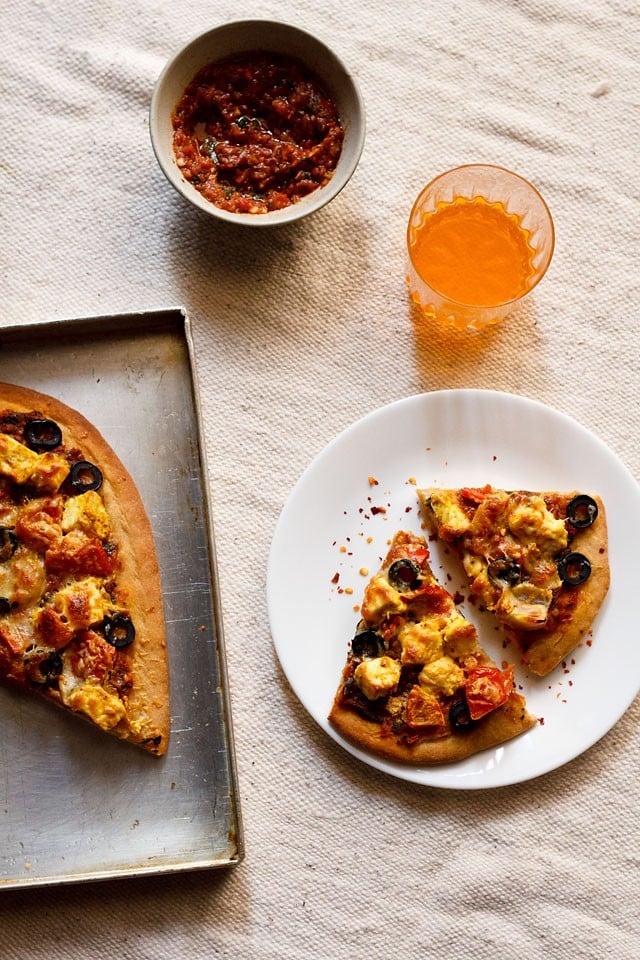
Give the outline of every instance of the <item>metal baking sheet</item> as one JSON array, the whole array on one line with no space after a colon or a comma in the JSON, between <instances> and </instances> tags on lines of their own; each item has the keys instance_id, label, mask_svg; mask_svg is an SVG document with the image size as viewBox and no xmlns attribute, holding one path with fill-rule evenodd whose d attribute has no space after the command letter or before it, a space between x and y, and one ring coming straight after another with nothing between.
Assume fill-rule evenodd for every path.
<instances>
[{"instance_id":1,"label":"metal baking sheet","mask_svg":"<svg viewBox=\"0 0 640 960\"><path fill-rule=\"evenodd\" d=\"M181 309L0 328L0 379L46 392L78 410L97 426L135 479L153 526L162 580L171 684L171 739L166 757L159 759L107 735L47 703L10 690L0 689L0 824L0 887L19 887L209 868L237 863L243 855L210 505L208 500L199 405L189 321Z\"/></svg>"}]
</instances>

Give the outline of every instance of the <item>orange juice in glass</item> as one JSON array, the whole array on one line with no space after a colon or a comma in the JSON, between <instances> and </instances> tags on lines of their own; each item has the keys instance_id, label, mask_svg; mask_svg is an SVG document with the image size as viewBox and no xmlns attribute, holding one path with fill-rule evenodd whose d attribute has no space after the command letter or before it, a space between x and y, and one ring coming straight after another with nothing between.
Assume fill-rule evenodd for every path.
<instances>
[{"instance_id":1,"label":"orange juice in glass","mask_svg":"<svg viewBox=\"0 0 640 960\"><path fill-rule=\"evenodd\" d=\"M520 176L498 166L475 164L459 167L438 176L423 189L412 207L407 233L408 261L406 278L411 298L425 315L447 322L458 328L478 329L502 319L533 290L548 268L554 250L554 227L548 208L537 190Z\"/></svg>"}]
</instances>

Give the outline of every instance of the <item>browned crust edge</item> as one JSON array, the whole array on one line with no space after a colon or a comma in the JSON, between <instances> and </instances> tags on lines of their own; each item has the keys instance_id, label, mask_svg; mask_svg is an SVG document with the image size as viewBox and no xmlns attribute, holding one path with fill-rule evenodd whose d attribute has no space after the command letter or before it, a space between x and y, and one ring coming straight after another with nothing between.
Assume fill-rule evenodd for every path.
<instances>
[{"instance_id":1,"label":"browned crust edge","mask_svg":"<svg viewBox=\"0 0 640 960\"><path fill-rule=\"evenodd\" d=\"M342 704L338 692L328 718L333 727L343 736L355 745L391 760L416 766L449 763L460 761L487 749L494 748L525 732L537 724L537 719L526 711L524 698L514 692L504 705L486 716L471 729L464 733L453 732L437 740L420 740L410 745L383 731L380 724L369 720Z\"/></svg>"},{"instance_id":2,"label":"browned crust edge","mask_svg":"<svg viewBox=\"0 0 640 960\"><path fill-rule=\"evenodd\" d=\"M538 677L546 676L562 662L577 646L590 629L601 607L610 586L610 572L606 512L601 497L588 491L598 505L598 517L592 526L576 532L571 545L572 550L583 553L592 561L592 573L588 580L580 587L572 588L580 591L573 618L552 631L545 630L532 633L504 629L497 620L498 626L509 639L514 641L522 651L522 664ZM418 491L423 517L430 533L437 537L437 521L428 504L428 498L431 492L441 488L425 488ZM546 494L557 495L555 491L538 491L542 496ZM566 495L571 496L583 491L575 491ZM596 565L593 560L596 556L600 562Z\"/></svg>"},{"instance_id":3,"label":"browned crust edge","mask_svg":"<svg viewBox=\"0 0 640 960\"><path fill-rule=\"evenodd\" d=\"M161 756L167 751L170 729L169 681L166 652L166 638L160 576L151 525L135 482L113 450L97 429L81 414L58 399L28 388L0 382L0 408L22 412L36 410L56 421L63 431L66 445L72 447L77 445L86 457L99 465L103 473L103 484L101 491L119 547L122 565L118 581L127 598L129 611L136 626L136 635L131 664L133 689L127 704L128 715L142 726L135 734L124 721L110 732L122 739L135 743L156 756ZM69 712L76 714L59 701L53 701Z\"/></svg>"}]
</instances>

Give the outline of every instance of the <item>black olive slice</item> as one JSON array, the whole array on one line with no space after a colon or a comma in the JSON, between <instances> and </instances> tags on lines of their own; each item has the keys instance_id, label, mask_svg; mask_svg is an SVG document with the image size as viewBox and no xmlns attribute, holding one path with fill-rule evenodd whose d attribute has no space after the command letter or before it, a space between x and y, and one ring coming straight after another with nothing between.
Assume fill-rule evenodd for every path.
<instances>
[{"instance_id":1,"label":"black olive slice","mask_svg":"<svg viewBox=\"0 0 640 960\"><path fill-rule=\"evenodd\" d=\"M55 652L38 663L38 671L43 683L50 683L62 673L63 666L62 659L59 653Z\"/></svg>"},{"instance_id":2,"label":"black olive slice","mask_svg":"<svg viewBox=\"0 0 640 960\"><path fill-rule=\"evenodd\" d=\"M453 702L450 707L449 712L449 721L452 729L457 732L464 732L470 729L473 724L468 705L466 700L459 699Z\"/></svg>"},{"instance_id":3,"label":"black olive slice","mask_svg":"<svg viewBox=\"0 0 640 960\"><path fill-rule=\"evenodd\" d=\"M506 586L513 586L519 582L521 578L521 570L519 565L515 559L504 556L495 559L489 562L487 570L489 578L498 586L503 589Z\"/></svg>"},{"instance_id":4,"label":"black olive slice","mask_svg":"<svg viewBox=\"0 0 640 960\"><path fill-rule=\"evenodd\" d=\"M97 490L101 487L103 480L102 474L98 467L87 461L77 461L71 468L68 478L70 484L75 491L79 493L83 493L92 490Z\"/></svg>"},{"instance_id":5,"label":"black olive slice","mask_svg":"<svg viewBox=\"0 0 640 960\"><path fill-rule=\"evenodd\" d=\"M588 495L577 495L568 502L567 507L567 519L574 527L582 529L591 526L598 516L598 507L596 501Z\"/></svg>"},{"instance_id":6,"label":"black olive slice","mask_svg":"<svg viewBox=\"0 0 640 960\"><path fill-rule=\"evenodd\" d=\"M369 629L360 632L355 635L351 644L351 649L354 656L366 659L372 659L382 655L385 649L383 638L373 630Z\"/></svg>"},{"instance_id":7,"label":"black olive slice","mask_svg":"<svg viewBox=\"0 0 640 960\"><path fill-rule=\"evenodd\" d=\"M10 612L11 608L11 604L8 598L0 597L0 615L6 614Z\"/></svg>"},{"instance_id":8,"label":"black olive slice","mask_svg":"<svg viewBox=\"0 0 640 960\"><path fill-rule=\"evenodd\" d=\"M406 558L402 558L393 562L390 566L388 572L388 578L391 585L398 590L412 590L417 586L421 571L420 567L416 562Z\"/></svg>"},{"instance_id":9,"label":"black olive slice","mask_svg":"<svg viewBox=\"0 0 640 960\"><path fill-rule=\"evenodd\" d=\"M102 624L102 628L105 640L118 650L131 644L135 638L135 629L131 620L127 615L121 614L117 614L112 617L105 618Z\"/></svg>"},{"instance_id":10,"label":"black olive slice","mask_svg":"<svg viewBox=\"0 0 640 960\"><path fill-rule=\"evenodd\" d=\"M34 419L27 421L24 430L24 437L26 442L29 447L37 451L51 450L59 446L62 441L62 432L60 428L53 420L44 419Z\"/></svg>"},{"instance_id":11,"label":"black olive slice","mask_svg":"<svg viewBox=\"0 0 640 960\"><path fill-rule=\"evenodd\" d=\"M10 528L4 527L0 527L0 562L7 562L13 555L17 547L18 539L15 534Z\"/></svg>"},{"instance_id":12,"label":"black olive slice","mask_svg":"<svg viewBox=\"0 0 640 960\"><path fill-rule=\"evenodd\" d=\"M578 585L586 581L591 573L591 565L589 561L583 554L575 552L570 552L563 556L558 562L557 566L559 575L564 585L574 586Z\"/></svg>"}]
</instances>

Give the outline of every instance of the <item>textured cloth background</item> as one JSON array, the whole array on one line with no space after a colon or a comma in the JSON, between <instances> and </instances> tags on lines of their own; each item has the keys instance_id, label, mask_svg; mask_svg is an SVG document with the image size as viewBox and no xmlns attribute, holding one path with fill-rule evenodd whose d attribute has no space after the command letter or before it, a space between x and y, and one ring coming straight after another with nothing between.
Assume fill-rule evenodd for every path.
<instances>
[{"instance_id":1,"label":"textured cloth background","mask_svg":"<svg viewBox=\"0 0 640 960\"><path fill-rule=\"evenodd\" d=\"M238 4L221 0L126 0L64 2L0 0L2 324L184 305L193 321L209 458L246 848L245 863L229 871L0 894L3 957L33 960L219 958L357 960L415 957L634 959L640 955L637 701L604 740L573 762L539 780L493 791L439 791L394 780L355 762L314 725L286 684L273 651L263 591L270 538L288 492L306 466L335 434L373 408L416 392L465 386L517 392L571 414L606 441L638 479L640 469L638 384L640 11L636 0L404 0L311 0ZM192 36L220 22L252 15L288 20L316 33L341 55L358 78L368 111L368 135L361 163L350 185L329 207L300 225L250 234L218 224L184 205L155 164L148 136L148 107L153 83L169 56ZM499 162L536 183L554 213L558 246L549 273L526 309L486 334L456 339L415 325L403 283L405 224L414 196L430 177L462 162Z\"/></svg>"}]
</instances>

